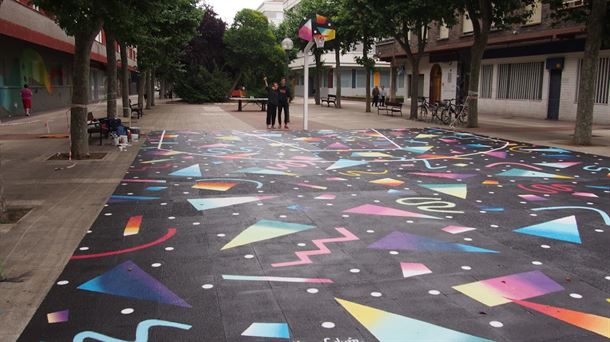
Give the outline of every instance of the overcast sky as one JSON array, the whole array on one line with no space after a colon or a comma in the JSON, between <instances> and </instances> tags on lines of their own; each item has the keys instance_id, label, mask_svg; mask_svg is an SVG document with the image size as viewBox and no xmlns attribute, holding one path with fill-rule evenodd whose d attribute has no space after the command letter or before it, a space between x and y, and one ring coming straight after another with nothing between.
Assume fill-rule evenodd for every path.
<instances>
[{"instance_id":1,"label":"overcast sky","mask_svg":"<svg viewBox=\"0 0 610 342\"><path fill-rule=\"evenodd\" d=\"M256 9L264 0L204 0L204 2L212 6L222 19L230 26L236 13L240 10L244 8Z\"/></svg>"}]
</instances>

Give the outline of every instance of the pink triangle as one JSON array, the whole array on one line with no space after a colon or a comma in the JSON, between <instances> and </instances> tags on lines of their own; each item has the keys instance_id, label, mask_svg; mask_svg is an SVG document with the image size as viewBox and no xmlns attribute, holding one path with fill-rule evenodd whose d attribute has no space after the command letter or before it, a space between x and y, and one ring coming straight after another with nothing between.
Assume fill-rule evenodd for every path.
<instances>
[{"instance_id":1,"label":"pink triangle","mask_svg":"<svg viewBox=\"0 0 610 342\"><path fill-rule=\"evenodd\" d=\"M327 149L349 149L349 146L343 145L345 144L338 143L334 143L327 146Z\"/></svg>"},{"instance_id":2,"label":"pink triangle","mask_svg":"<svg viewBox=\"0 0 610 342\"><path fill-rule=\"evenodd\" d=\"M505 159L506 159L507 155L507 153L503 151L494 151L485 153L487 155L498 158Z\"/></svg>"},{"instance_id":3,"label":"pink triangle","mask_svg":"<svg viewBox=\"0 0 610 342\"><path fill-rule=\"evenodd\" d=\"M476 176L476 174L467 174L447 173L427 173L413 172L410 174L421 176L435 177L439 178L458 179L464 179Z\"/></svg>"},{"instance_id":4,"label":"pink triangle","mask_svg":"<svg viewBox=\"0 0 610 342\"><path fill-rule=\"evenodd\" d=\"M350 213L370 215L386 216L403 217L428 218L429 219L442 219L436 217L420 214L408 211L400 210L392 208L379 206L375 205L366 204L360 206L349 209L344 211L346 213Z\"/></svg>"},{"instance_id":5,"label":"pink triangle","mask_svg":"<svg viewBox=\"0 0 610 342\"><path fill-rule=\"evenodd\" d=\"M406 278L420 275L433 273L432 272L428 267L423 264L419 263L407 263L401 262L400 264L404 278Z\"/></svg>"},{"instance_id":6,"label":"pink triangle","mask_svg":"<svg viewBox=\"0 0 610 342\"><path fill-rule=\"evenodd\" d=\"M444 138L442 139L438 139L441 141L449 144L450 143L455 143L459 142L455 139L448 139Z\"/></svg>"}]
</instances>

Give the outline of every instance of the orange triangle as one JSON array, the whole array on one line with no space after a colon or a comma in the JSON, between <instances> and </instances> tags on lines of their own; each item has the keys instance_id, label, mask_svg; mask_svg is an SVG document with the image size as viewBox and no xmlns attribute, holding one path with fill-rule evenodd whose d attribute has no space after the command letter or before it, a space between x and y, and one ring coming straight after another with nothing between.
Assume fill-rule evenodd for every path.
<instances>
[{"instance_id":1,"label":"orange triangle","mask_svg":"<svg viewBox=\"0 0 610 342\"><path fill-rule=\"evenodd\" d=\"M610 338L610 318L582 312L556 307L520 300L510 299L514 302L520 305L557 319L601 335L607 338Z\"/></svg>"}]
</instances>

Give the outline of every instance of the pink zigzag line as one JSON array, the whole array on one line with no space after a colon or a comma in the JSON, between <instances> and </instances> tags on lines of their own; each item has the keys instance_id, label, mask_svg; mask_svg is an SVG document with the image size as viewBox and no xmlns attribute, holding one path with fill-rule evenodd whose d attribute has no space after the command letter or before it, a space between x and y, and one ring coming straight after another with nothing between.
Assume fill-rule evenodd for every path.
<instances>
[{"instance_id":1,"label":"pink zigzag line","mask_svg":"<svg viewBox=\"0 0 610 342\"><path fill-rule=\"evenodd\" d=\"M280 267L295 266L299 265L310 264L314 262L308 257L318 255L331 254L331 251L326 247L325 243L330 243L345 242L358 240L360 239L345 228L340 227L336 228L336 230L344 236L344 237L331 238L325 239L312 240L313 244L319 248L316 250L312 250L295 252L295 255L300 259L296 261L287 262L271 264L272 267Z\"/></svg>"}]
</instances>

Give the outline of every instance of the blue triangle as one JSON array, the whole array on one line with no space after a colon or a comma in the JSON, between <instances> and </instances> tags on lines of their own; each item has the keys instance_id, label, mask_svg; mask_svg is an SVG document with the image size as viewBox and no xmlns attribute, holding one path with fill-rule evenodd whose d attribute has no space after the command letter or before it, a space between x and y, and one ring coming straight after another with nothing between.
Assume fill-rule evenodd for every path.
<instances>
[{"instance_id":1,"label":"blue triangle","mask_svg":"<svg viewBox=\"0 0 610 342\"><path fill-rule=\"evenodd\" d=\"M339 159L332 165L325 170L332 170L339 169L356 166L365 165L369 163L365 161L359 161L347 159Z\"/></svg>"},{"instance_id":2,"label":"blue triangle","mask_svg":"<svg viewBox=\"0 0 610 342\"><path fill-rule=\"evenodd\" d=\"M152 301L184 307L192 307L161 283L144 271L131 261L126 261L107 272L79 286L78 289L94 292L102 293L119 296Z\"/></svg>"},{"instance_id":3,"label":"blue triangle","mask_svg":"<svg viewBox=\"0 0 610 342\"><path fill-rule=\"evenodd\" d=\"M196 164L176 171L169 174L170 176L189 177L201 177L202 175L201 171L199 167L199 164Z\"/></svg>"},{"instance_id":4,"label":"blue triangle","mask_svg":"<svg viewBox=\"0 0 610 342\"><path fill-rule=\"evenodd\" d=\"M393 250L427 251L436 252L456 252L479 253L500 253L496 251L468 245L448 242L413 234L396 231L368 246L368 248L376 249Z\"/></svg>"},{"instance_id":5,"label":"blue triangle","mask_svg":"<svg viewBox=\"0 0 610 342\"><path fill-rule=\"evenodd\" d=\"M412 152L417 154L421 154L426 152L432 148L432 146L406 146L401 149L410 152Z\"/></svg>"},{"instance_id":6,"label":"blue triangle","mask_svg":"<svg viewBox=\"0 0 610 342\"><path fill-rule=\"evenodd\" d=\"M575 216L570 216L550 221L534 225L521 228L514 230L515 232L525 234L543 237L558 240L581 244L581 241Z\"/></svg>"}]
</instances>

